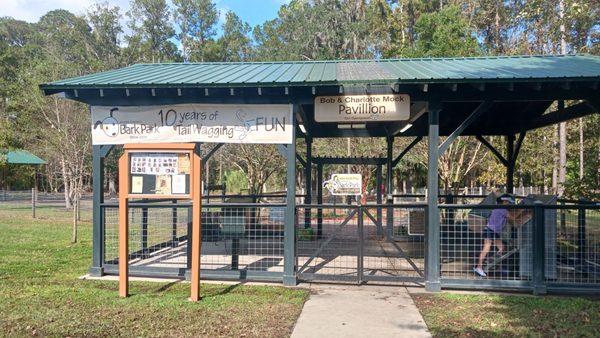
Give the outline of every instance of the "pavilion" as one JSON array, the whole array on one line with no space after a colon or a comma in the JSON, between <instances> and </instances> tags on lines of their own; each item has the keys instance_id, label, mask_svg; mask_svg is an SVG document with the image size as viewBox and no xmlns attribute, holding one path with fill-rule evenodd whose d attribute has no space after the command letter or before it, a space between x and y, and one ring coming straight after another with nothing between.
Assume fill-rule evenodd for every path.
<instances>
[{"instance_id":1,"label":"pavilion","mask_svg":"<svg viewBox=\"0 0 600 338\"><path fill-rule=\"evenodd\" d=\"M598 113L600 109L600 57L585 55L535 56L317 61L141 64L40 85L46 96L55 94L96 107L171 106L183 104L260 105L288 104L292 106L293 139L306 139L306 158L297 153L295 142L278 146L287 164L287 192L282 204L211 204L202 206L208 216L202 223L218 223L221 227L213 245L203 231L203 256L232 254L231 263L223 258L210 259L202 272L203 278L226 278L282 281L286 285L294 285L300 280L325 280L371 282L406 282L423 283L427 290L434 291L447 287L499 288L524 289L544 294L547 290L599 290L600 276L597 271L600 234L598 220L599 204L577 204L565 206L529 205L534 216L531 234L515 237L521 251L517 258L507 258L495 278L475 278L464 271L466 265L456 268L461 259L449 245L468 247L465 262L472 258L477 236L463 229L456 237L458 222L445 216L447 212L468 211L479 207L441 204L437 194L429 192L425 204L395 204L391 194L378 193L375 216L368 208L347 205L340 220L331 217L332 206L323 204L322 183L323 165L356 163L376 165L379 180L385 180L385 192L393 191L392 170L415 144L426 138L428 142L428 192L439 191L438 158L458 136L474 136L491 151L506 168L506 190L512 193L515 164L527 131ZM368 95L407 95L410 99L409 116L404 120L351 123L321 122L315 110L317 97ZM173 228L156 230L169 232L165 240L148 243L149 231L153 231L147 207L141 205L141 249L131 254L132 274L159 276L184 276L187 270L185 234L186 226L173 223ZM97 275L116 273L110 245L116 235L109 224L114 218L114 205L103 201L104 159L115 145L93 145L93 256L91 273ZM387 143L387 156L383 158L312 157L312 143L315 138L368 137L384 138ZM556 260L548 255L548 214L565 209L563 223L574 226L579 245L571 255L567 251ZM264 227L236 238L221 235L228 208L271 209L268 219L260 219ZM424 232L416 235L404 232L400 218L412 213L419 208L425 219ZM304 167L307 187L303 205L296 205L296 165ZM296 237L298 225L319 226L319 237L310 242ZM396 137L411 137L412 143L399 154L394 154L392 145ZM506 150L494 148L486 136L502 136ZM181 252L177 259L169 260L155 256L168 250ZM312 190L312 167L317 167L317 195L315 201ZM550 276L548 264L561 264L558 276ZM177 218L176 204L163 205L162 206ZM218 150L218 146L202 153L205 161ZM384 236L379 242L367 240L372 226L374 238ZM284 209L280 225L274 214ZM530 259L529 268L524 268L523 259ZM556 101L558 109L547 112ZM213 261L218 263L213 270L209 268ZM570 264L572 256L580 260Z\"/></svg>"}]
</instances>

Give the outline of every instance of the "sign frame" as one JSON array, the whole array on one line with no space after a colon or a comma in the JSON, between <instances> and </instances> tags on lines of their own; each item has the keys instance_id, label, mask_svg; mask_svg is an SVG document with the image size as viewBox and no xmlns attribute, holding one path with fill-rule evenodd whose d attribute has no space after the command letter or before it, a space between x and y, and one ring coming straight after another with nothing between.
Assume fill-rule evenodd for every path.
<instances>
[{"instance_id":1,"label":"sign frame","mask_svg":"<svg viewBox=\"0 0 600 338\"><path fill-rule=\"evenodd\" d=\"M410 95L397 93L391 94L342 95L322 96L318 96L314 98L314 118L316 123L331 123L352 124L389 121L405 121L410 119Z\"/></svg>"},{"instance_id":2,"label":"sign frame","mask_svg":"<svg viewBox=\"0 0 600 338\"><path fill-rule=\"evenodd\" d=\"M192 204L192 226L191 241L192 256L191 261L191 288L189 300L194 302L200 300L199 288L200 280L201 236L201 198L202 194L201 183L201 158L197 151L196 143L158 143L154 144L125 144L123 153L118 161L119 193L119 227L118 231L119 245L118 265L119 269L119 297L125 297L129 296L129 216L129 202L133 199L157 199L190 200ZM190 187L188 194L144 194L130 193L131 177L130 162L132 154L141 153L184 153L189 155L190 163L189 173Z\"/></svg>"}]
</instances>

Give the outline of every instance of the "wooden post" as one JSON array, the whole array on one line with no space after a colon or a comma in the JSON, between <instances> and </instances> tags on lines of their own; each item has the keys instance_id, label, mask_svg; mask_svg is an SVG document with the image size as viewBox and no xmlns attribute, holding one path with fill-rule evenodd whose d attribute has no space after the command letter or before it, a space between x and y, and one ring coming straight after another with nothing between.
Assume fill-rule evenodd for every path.
<instances>
[{"instance_id":1,"label":"wooden post","mask_svg":"<svg viewBox=\"0 0 600 338\"><path fill-rule=\"evenodd\" d=\"M119 160L119 265L119 297L127 297L129 288L128 281L128 224L129 220L128 215L128 202L129 182L128 178L129 166L129 154L126 150Z\"/></svg>"},{"instance_id":2,"label":"wooden post","mask_svg":"<svg viewBox=\"0 0 600 338\"><path fill-rule=\"evenodd\" d=\"M31 198L32 214L32 218L36 218L36 189L34 188L32 188L31 193Z\"/></svg>"},{"instance_id":3,"label":"wooden post","mask_svg":"<svg viewBox=\"0 0 600 338\"><path fill-rule=\"evenodd\" d=\"M191 174L193 174L190 178L191 183L192 205L192 232L191 237L192 253L191 276L191 290L190 301L196 302L200 300L200 275L201 243L202 238L201 233L201 193L202 171L200 170L201 166L201 158L195 151L192 157L193 161Z\"/></svg>"}]
</instances>

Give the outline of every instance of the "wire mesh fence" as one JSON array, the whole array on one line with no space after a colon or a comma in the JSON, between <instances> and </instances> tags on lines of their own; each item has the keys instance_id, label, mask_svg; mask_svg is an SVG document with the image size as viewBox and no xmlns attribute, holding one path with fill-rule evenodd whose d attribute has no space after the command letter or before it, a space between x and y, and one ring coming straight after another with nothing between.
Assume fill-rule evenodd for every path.
<instances>
[{"instance_id":1,"label":"wire mesh fence","mask_svg":"<svg viewBox=\"0 0 600 338\"><path fill-rule=\"evenodd\" d=\"M467 280L483 284L490 281L519 281L531 286L536 282L549 287L600 287L600 206L596 204L556 205L556 198L546 197L545 203L534 204L532 200L541 198L526 197L519 205L472 205L468 206L454 205L440 205L441 235L441 278L447 280ZM506 222L502 227L495 226L494 215L505 214ZM534 281L537 269L541 274L541 281ZM542 211L536 217L536 207Z\"/></svg>"},{"instance_id":2,"label":"wire mesh fence","mask_svg":"<svg viewBox=\"0 0 600 338\"><path fill-rule=\"evenodd\" d=\"M296 227L298 276L304 280L317 280L361 283L371 281L396 282L419 281L423 278L424 262L424 234L409 234L410 213L422 209L424 205L412 206L373 205L355 206L307 205L298 207ZM413 217L413 230L425 228L423 224L415 224L424 220L422 216L418 219Z\"/></svg>"},{"instance_id":3,"label":"wire mesh fence","mask_svg":"<svg viewBox=\"0 0 600 338\"><path fill-rule=\"evenodd\" d=\"M202 269L231 270L241 270L257 272L283 273L283 259L284 217L285 205L279 204L226 204L222 205L203 205L202 224Z\"/></svg>"},{"instance_id":4,"label":"wire mesh fence","mask_svg":"<svg viewBox=\"0 0 600 338\"><path fill-rule=\"evenodd\" d=\"M526 206L472 205L467 206L457 205L440 205L440 247L441 269L441 279L482 280L527 281L531 280L532 248L532 223L533 208Z\"/></svg>"},{"instance_id":5,"label":"wire mesh fence","mask_svg":"<svg viewBox=\"0 0 600 338\"><path fill-rule=\"evenodd\" d=\"M600 285L600 207L589 205L557 207L544 212L557 214L557 220L554 242L555 246L546 246L546 265L555 266L545 278L548 283L560 285Z\"/></svg>"},{"instance_id":6,"label":"wire mesh fence","mask_svg":"<svg viewBox=\"0 0 600 338\"><path fill-rule=\"evenodd\" d=\"M297 209L296 236L297 264L297 272L302 279L309 280L356 281L359 277L358 268L359 243L358 232L358 208L354 206L314 206L309 205Z\"/></svg>"},{"instance_id":7,"label":"wire mesh fence","mask_svg":"<svg viewBox=\"0 0 600 338\"><path fill-rule=\"evenodd\" d=\"M283 273L283 223L284 205L275 205L257 204L248 205L230 204L202 205L202 245L201 270L206 271L245 271L279 273ZM191 262L189 258L188 235L191 231L191 210L190 206L166 205L153 205L149 202L147 206L129 207L129 263L133 272L140 271L147 275L154 271L160 274L183 275ZM118 207L113 205L103 208L104 230L104 265L118 265Z\"/></svg>"},{"instance_id":8,"label":"wire mesh fence","mask_svg":"<svg viewBox=\"0 0 600 338\"><path fill-rule=\"evenodd\" d=\"M145 206L129 207L129 264L134 267L151 267L165 269L172 269L176 271L187 268L187 240L190 212L189 207L173 205L173 207L166 207L149 204ZM104 256L104 263L108 265L117 265L119 260L118 253L118 207L104 207L103 217L105 221L104 236L105 243Z\"/></svg>"},{"instance_id":9,"label":"wire mesh fence","mask_svg":"<svg viewBox=\"0 0 600 338\"><path fill-rule=\"evenodd\" d=\"M529 289L540 281L536 274L543 265L542 283L550 287L599 287L600 280L600 204L557 205L555 198L546 200L544 204L534 204L535 197L528 197L517 205L467 204L443 204L439 205L440 229L440 273L443 285L466 283L483 288L498 285ZM348 282L424 282L427 224L427 206L423 203L404 203L391 205L298 205L296 211L295 231L297 276L301 280ZM279 276L283 275L285 204L215 203L202 206L202 272L207 273L242 272L249 275ZM189 205L166 204L162 201L160 206L138 205L130 208L129 259L133 274L142 270L146 275L184 275L189 266L188 237L191 222ZM104 265L118 264L118 208L114 204L103 207L104 233ZM543 255L538 253L543 244Z\"/></svg>"}]
</instances>

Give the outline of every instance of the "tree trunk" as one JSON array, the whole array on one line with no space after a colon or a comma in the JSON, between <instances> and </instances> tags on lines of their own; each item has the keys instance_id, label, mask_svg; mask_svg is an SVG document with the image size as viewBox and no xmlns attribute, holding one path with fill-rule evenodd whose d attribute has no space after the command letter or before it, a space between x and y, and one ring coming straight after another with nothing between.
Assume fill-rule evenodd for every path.
<instances>
[{"instance_id":1,"label":"tree trunk","mask_svg":"<svg viewBox=\"0 0 600 338\"><path fill-rule=\"evenodd\" d=\"M64 192L65 204L65 208L69 209L70 208L72 207L71 192L70 193L71 188L70 183L67 167L66 161L63 159L61 159L61 170L63 178Z\"/></svg>"},{"instance_id":2,"label":"tree trunk","mask_svg":"<svg viewBox=\"0 0 600 338\"><path fill-rule=\"evenodd\" d=\"M74 197L73 217L72 234L71 241L72 245L73 244L77 243L77 239L78 221L78 212L79 204L78 197Z\"/></svg>"}]
</instances>

